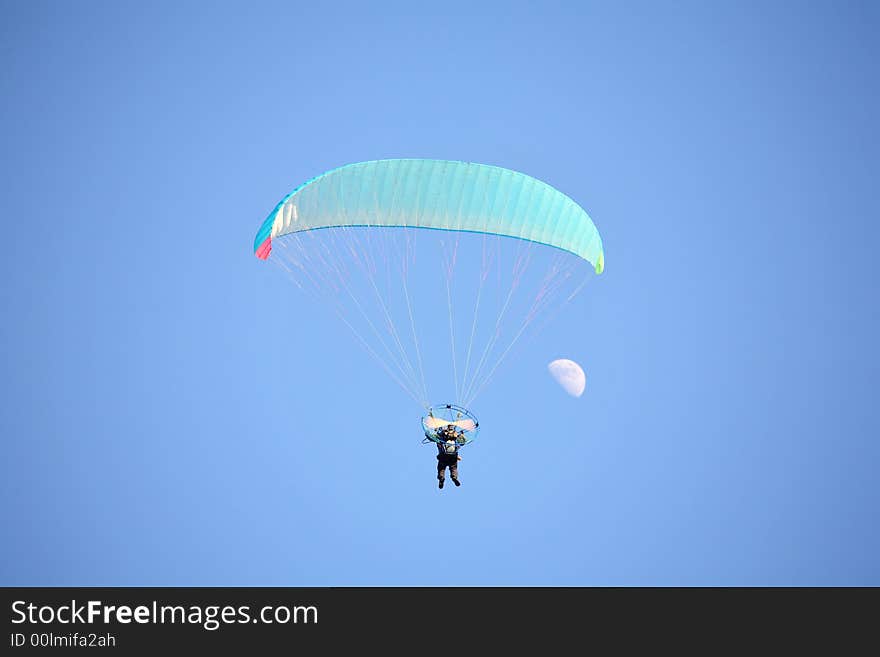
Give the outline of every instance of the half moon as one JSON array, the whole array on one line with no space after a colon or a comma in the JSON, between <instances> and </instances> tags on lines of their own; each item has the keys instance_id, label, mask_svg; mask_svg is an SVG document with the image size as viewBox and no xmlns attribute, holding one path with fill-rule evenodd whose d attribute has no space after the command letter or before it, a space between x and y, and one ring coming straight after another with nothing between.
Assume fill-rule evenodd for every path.
<instances>
[{"instance_id":1,"label":"half moon","mask_svg":"<svg viewBox=\"0 0 880 657\"><path fill-rule=\"evenodd\" d=\"M551 375L562 388L570 395L574 397L579 397L583 394L585 387L585 374L582 368L576 362L566 359L557 359L548 364L548 369Z\"/></svg>"}]
</instances>

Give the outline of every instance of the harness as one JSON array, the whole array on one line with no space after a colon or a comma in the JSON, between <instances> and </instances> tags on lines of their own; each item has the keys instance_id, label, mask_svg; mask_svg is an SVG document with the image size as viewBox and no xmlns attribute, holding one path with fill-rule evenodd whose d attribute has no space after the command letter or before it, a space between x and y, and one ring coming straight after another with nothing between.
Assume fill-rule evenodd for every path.
<instances>
[{"instance_id":1,"label":"harness","mask_svg":"<svg viewBox=\"0 0 880 657\"><path fill-rule=\"evenodd\" d=\"M446 456L450 457L454 457L458 455L459 445L453 440L451 439L444 442L438 443L438 450L440 454Z\"/></svg>"}]
</instances>

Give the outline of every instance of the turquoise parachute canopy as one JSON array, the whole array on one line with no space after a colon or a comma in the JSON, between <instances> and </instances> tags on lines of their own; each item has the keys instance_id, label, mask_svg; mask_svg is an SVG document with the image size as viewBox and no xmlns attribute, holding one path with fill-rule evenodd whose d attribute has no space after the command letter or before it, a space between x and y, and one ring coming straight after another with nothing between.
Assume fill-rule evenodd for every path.
<instances>
[{"instance_id":1,"label":"turquoise parachute canopy","mask_svg":"<svg viewBox=\"0 0 880 657\"><path fill-rule=\"evenodd\" d=\"M323 228L364 226L391 227L415 227L502 235L544 244L567 251L588 261L599 274L605 269L602 239L587 212L567 196L545 183L524 174L494 166L466 162L422 159L391 159L350 164L327 172L305 183L283 198L264 221L255 239L255 254L262 259L268 259L274 238L292 233Z\"/></svg>"}]
</instances>

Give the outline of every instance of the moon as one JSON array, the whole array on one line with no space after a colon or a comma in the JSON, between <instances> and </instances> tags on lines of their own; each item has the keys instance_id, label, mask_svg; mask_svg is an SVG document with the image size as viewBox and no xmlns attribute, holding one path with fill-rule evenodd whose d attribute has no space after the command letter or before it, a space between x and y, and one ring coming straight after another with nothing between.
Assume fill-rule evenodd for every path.
<instances>
[{"instance_id":1,"label":"moon","mask_svg":"<svg viewBox=\"0 0 880 657\"><path fill-rule=\"evenodd\" d=\"M574 397L580 397L584 392L586 380L585 374L581 366L572 360L564 359L558 359L549 363L547 367L551 375L562 388L570 395Z\"/></svg>"}]
</instances>

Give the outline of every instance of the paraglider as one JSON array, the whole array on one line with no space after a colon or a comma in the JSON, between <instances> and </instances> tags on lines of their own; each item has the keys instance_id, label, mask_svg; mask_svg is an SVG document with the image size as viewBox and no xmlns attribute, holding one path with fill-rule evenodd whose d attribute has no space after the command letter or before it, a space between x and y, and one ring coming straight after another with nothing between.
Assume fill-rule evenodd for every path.
<instances>
[{"instance_id":1,"label":"paraglider","mask_svg":"<svg viewBox=\"0 0 880 657\"><path fill-rule=\"evenodd\" d=\"M449 469L451 479L457 487L461 485L458 476L458 463L461 459L460 452L461 448L473 441L479 430L479 422L467 409L451 404L446 404L429 408L426 415L422 419L422 425L425 437L423 441L436 444L438 452L436 457L438 462L437 469L438 488L443 489L445 480L445 469Z\"/></svg>"},{"instance_id":2,"label":"paraglider","mask_svg":"<svg viewBox=\"0 0 880 657\"><path fill-rule=\"evenodd\" d=\"M604 255L600 236L588 214L573 201L547 184L523 174L493 166L464 162L414 159L372 161L347 165L327 172L301 185L281 200L263 223L255 239L255 255L264 261L271 254L273 238L315 229L362 226L381 227L415 227L503 235L556 247L580 257L592 264L597 274L604 270Z\"/></svg>"},{"instance_id":3,"label":"paraglider","mask_svg":"<svg viewBox=\"0 0 880 657\"><path fill-rule=\"evenodd\" d=\"M331 308L390 377L427 411L422 422L426 439L442 448L451 439L454 455L475 437L479 425L467 409L488 385L517 342L532 328L544 323L579 292L591 275L604 271L604 252L601 237L587 212L568 196L535 178L500 167L466 162L422 159L394 159L349 164L314 177L283 197L264 221L255 237L254 252L259 259L278 263L300 289ZM428 386L444 388L443 397L456 402L432 407ZM441 333L448 329L448 349Z\"/></svg>"}]
</instances>

